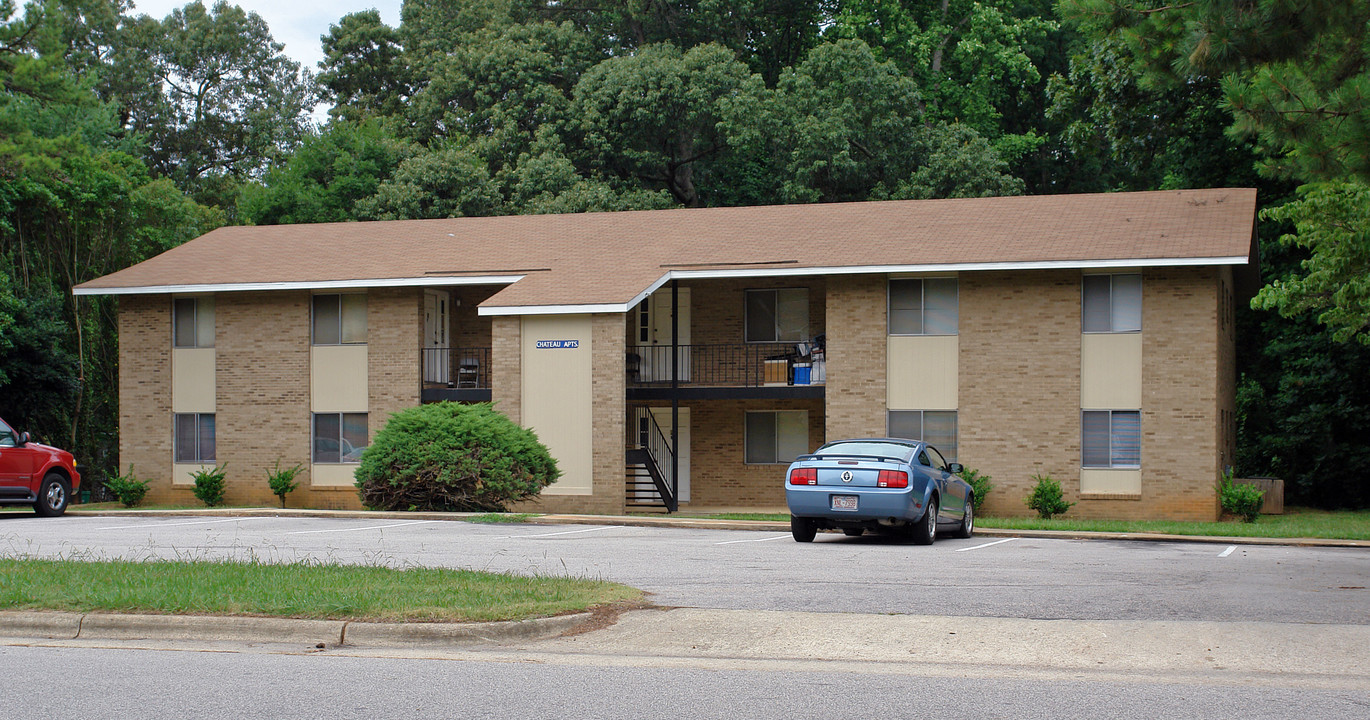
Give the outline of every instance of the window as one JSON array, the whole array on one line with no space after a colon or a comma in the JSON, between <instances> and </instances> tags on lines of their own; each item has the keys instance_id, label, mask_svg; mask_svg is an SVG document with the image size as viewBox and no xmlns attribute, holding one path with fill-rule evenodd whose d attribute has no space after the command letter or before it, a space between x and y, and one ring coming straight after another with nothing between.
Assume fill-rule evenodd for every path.
<instances>
[{"instance_id":1,"label":"window","mask_svg":"<svg viewBox=\"0 0 1370 720\"><path fill-rule=\"evenodd\" d=\"M744 435L745 449L745 462L749 464L771 464L791 462L798 456L809 452L808 433L808 411L794 411L746 412Z\"/></svg>"},{"instance_id":2,"label":"window","mask_svg":"<svg viewBox=\"0 0 1370 720\"><path fill-rule=\"evenodd\" d=\"M1140 410L1087 410L1082 412L1082 465L1086 467L1109 468L1140 468Z\"/></svg>"},{"instance_id":3,"label":"window","mask_svg":"<svg viewBox=\"0 0 1370 720\"><path fill-rule=\"evenodd\" d=\"M6 423L0 420L0 447L16 447L18 443L18 434L13 431Z\"/></svg>"},{"instance_id":4,"label":"window","mask_svg":"<svg viewBox=\"0 0 1370 720\"><path fill-rule=\"evenodd\" d=\"M888 333L892 335L955 335L958 331L958 287L956 278L928 278L924 279L897 279L889 281Z\"/></svg>"},{"instance_id":5,"label":"window","mask_svg":"<svg viewBox=\"0 0 1370 720\"><path fill-rule=\"evenodd\" d=\"M314 417L313 448L313 463L358 463L363 450L368 446L368 413L316 413Z\"/></svg>"},{"instance_id":6,"label":"window","mask_svg":"<svg viewBox=\"0 0 1370 720\"><path fill-rule=\"evenodd\" d=\"M957 411L948 411L890 410L887 414L887 432L889 437L924 441L938 450L950 462L955 462L957 455Z\"/></svg>"},{"instance_id":7,"label":"window","mask_svg":"<svg viewBox=\"0 0 1370 720\"><path fill-rule=\"evenodd\" d=\"M362 344L366 343L367 325L367 297L363 294L315 295L313 299L313 345Z\"/></svg>"},{"instance_id":8,"label":"window","mask_svg":"<svg viewBox=\"0 0 1370 720\"><path fill-rule=\"evenodd\" d=\"M1083 277L1082 304L1082 325L1084 333L1113 333L1136 332L1141 331L1141 314L1142 292L1140 274L1122 275L1087 275Z\"/></svg>"},{"instance_id":9,"label":"window","mask_svg":"<svg viewBox=\"0 0 1370 720\"><path fill-rule=\"evenodd\" d=\"M750 342L783 342L806 340L809 336L809 304L807 287L771 290L747 290L745 294L745 341Z\"/></svg>"},{"instance_id":10,"label":"window","mask_svg":"<svg viewBox=\"0 0 1370 720\"><path fill-rule=\"evenodd\" d=\"M176 298L173 303L173 346L179 348L214 348L214 329L215 321L213 297L197 297L195 298Z\"/></svg>"},{"instance_id":11,"label":"window","mask_svg":"<svg viewBox=\"0 0 1370 720\"><path fill-rule=\"evenodd\" d=\"M174 457L176 463L214 463L216 458L215 421L215 414L179 413L174 415L174 432L175 440Z\"/></svg>"}]
</instances>

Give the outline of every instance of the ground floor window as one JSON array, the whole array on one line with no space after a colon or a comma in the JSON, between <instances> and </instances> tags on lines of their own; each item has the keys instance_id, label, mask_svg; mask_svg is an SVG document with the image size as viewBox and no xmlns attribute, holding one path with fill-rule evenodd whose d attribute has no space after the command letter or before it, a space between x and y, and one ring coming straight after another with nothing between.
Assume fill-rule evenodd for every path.
<instances>
[{"instance_id":1,"label":"ground floor window","mask_svg":"<svg viewBox=\"0 0 1370 720\"><path fill-rule=\"evenodd\" d=\"M215 415L211 413L179 413L174 415L174 434L175 440L174 457L176 463L214 463L216 458Z\"/></svg>"},{"instance_id":2,"label":"ground floor window","mask_svg":"<svg viewBox=\"0 0 1370 720\"><path fill-rule=\"evenodd\" d=\"M368 446L368 413L315 413L313 424L313 463L358 463L363 450Z\"/></svg>"},{"instance_id":3,"label":"ground floor window","mask_svg":"<svg viewBox=\"0 0 1370 720\"><path fill-rule=\"evenodd\" d=\"M809 452L808 425L808 410L787 410L746 412L744 430L745 462L749 464L767 464L790 463L798 456Z\"/></svg>"},{"instance_id":4,"label":"ground floor window","mask_svg":"<svg viewBox=\"0 0 1370 720\"><path fill-rule=\"evenodd\" d=\"M1082 467L1117 468L1140 468L1140 410L1084 410L1082 414Z\"/></svg>"},{"instance_id":5,"label":"ground floor window","mask_svg":"<svg viewBox=\"0 0 1370 720\"><path fill-rule=\"evenodd\" d=\"M948 462L956 462L957 454L957 411L891 410L887 414L887 432L889 437L923 441L937 449Z\"/></svg>"}]
</instances>

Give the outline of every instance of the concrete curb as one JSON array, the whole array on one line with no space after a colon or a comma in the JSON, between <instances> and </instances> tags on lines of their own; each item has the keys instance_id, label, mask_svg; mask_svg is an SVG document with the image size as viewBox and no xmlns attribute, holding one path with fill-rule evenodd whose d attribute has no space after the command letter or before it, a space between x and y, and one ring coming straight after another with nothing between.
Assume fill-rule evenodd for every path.
<instances>
[{"instance_id":1,"label":"concrete curb","mask_svg":"<svg viewBox=\"0 0 1370 720\"><path fill-rule=\"evenodd\" d=\"M1026 538L1210 543L1216 544L1311 547L1370 548L1370 541L1362 540L1312 538L1280 538L1178 535L1154 533L1138 533L1004 529L976 527L976 535L987 537L1021 537ZM185 516L236 517L290 517L461 521L483 513L406 512L253 508L157 510L82 510L74 505L67 513L74 516L131 516L154 517ZM784 532L789 530L788 522L729 520L664 516L637 516L546 514L530 518L528 524L572 525L577 524L620 526Z\"/></svg>"},{"instance_id":2,"label":"concrete curb","mask_svg":"<svg viewBox=\"0 0 1370 720\"><path fill-rule=\"evenodd\" d=\"M544 639L563 635L591 618L589 612L520 621L478 623L382 623L284 618L178 615L157 615L20 611L0 611L0 637L69 640L218 641L281 644L324 645L328 647L373 648L404 646L444 646L500 643Z\"/></svg>"}]
</instances>

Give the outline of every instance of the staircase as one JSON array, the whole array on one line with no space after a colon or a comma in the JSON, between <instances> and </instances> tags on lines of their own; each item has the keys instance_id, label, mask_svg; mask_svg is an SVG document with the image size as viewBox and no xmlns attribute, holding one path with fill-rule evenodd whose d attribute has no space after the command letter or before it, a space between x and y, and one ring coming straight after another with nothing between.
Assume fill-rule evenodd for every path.
<instances>
[{"instance_id":1,"label":"staircase","mask_svg":"<svg viewBox=\"0 0 1370 720\"><path fill-rule=\"evenodd\" d=\"M673 456L671 445L649 412L636 413L636 431L629 440L625 455L625 509L630 512L657 512L668 513L676 511L677 503L669 477Z\"/></svg>"}]
</instances>

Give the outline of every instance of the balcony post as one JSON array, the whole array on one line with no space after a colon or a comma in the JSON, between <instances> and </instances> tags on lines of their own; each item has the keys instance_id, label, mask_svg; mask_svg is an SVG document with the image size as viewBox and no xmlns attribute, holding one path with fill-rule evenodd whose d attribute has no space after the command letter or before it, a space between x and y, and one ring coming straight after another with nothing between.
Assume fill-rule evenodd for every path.
<instances>
[{"instance_id":1,"label":"balcony post","mask_svg":"<svg viewBox=\"0 0 1370 720\"><path fill-rule=\"evenodd\" d=\"M672 495L670 511L675 512L678 508L679 484L678 480L679 464L678 437L679 417L679 399L678 395L679 383L678 367L679 363L678 322L679 315L678 310L679 297L678 290L678 280L672 279L671 291L672 295L671 316L672 348L672 425L671 436L672 458Z\"/></svg>"}]
</instances>

